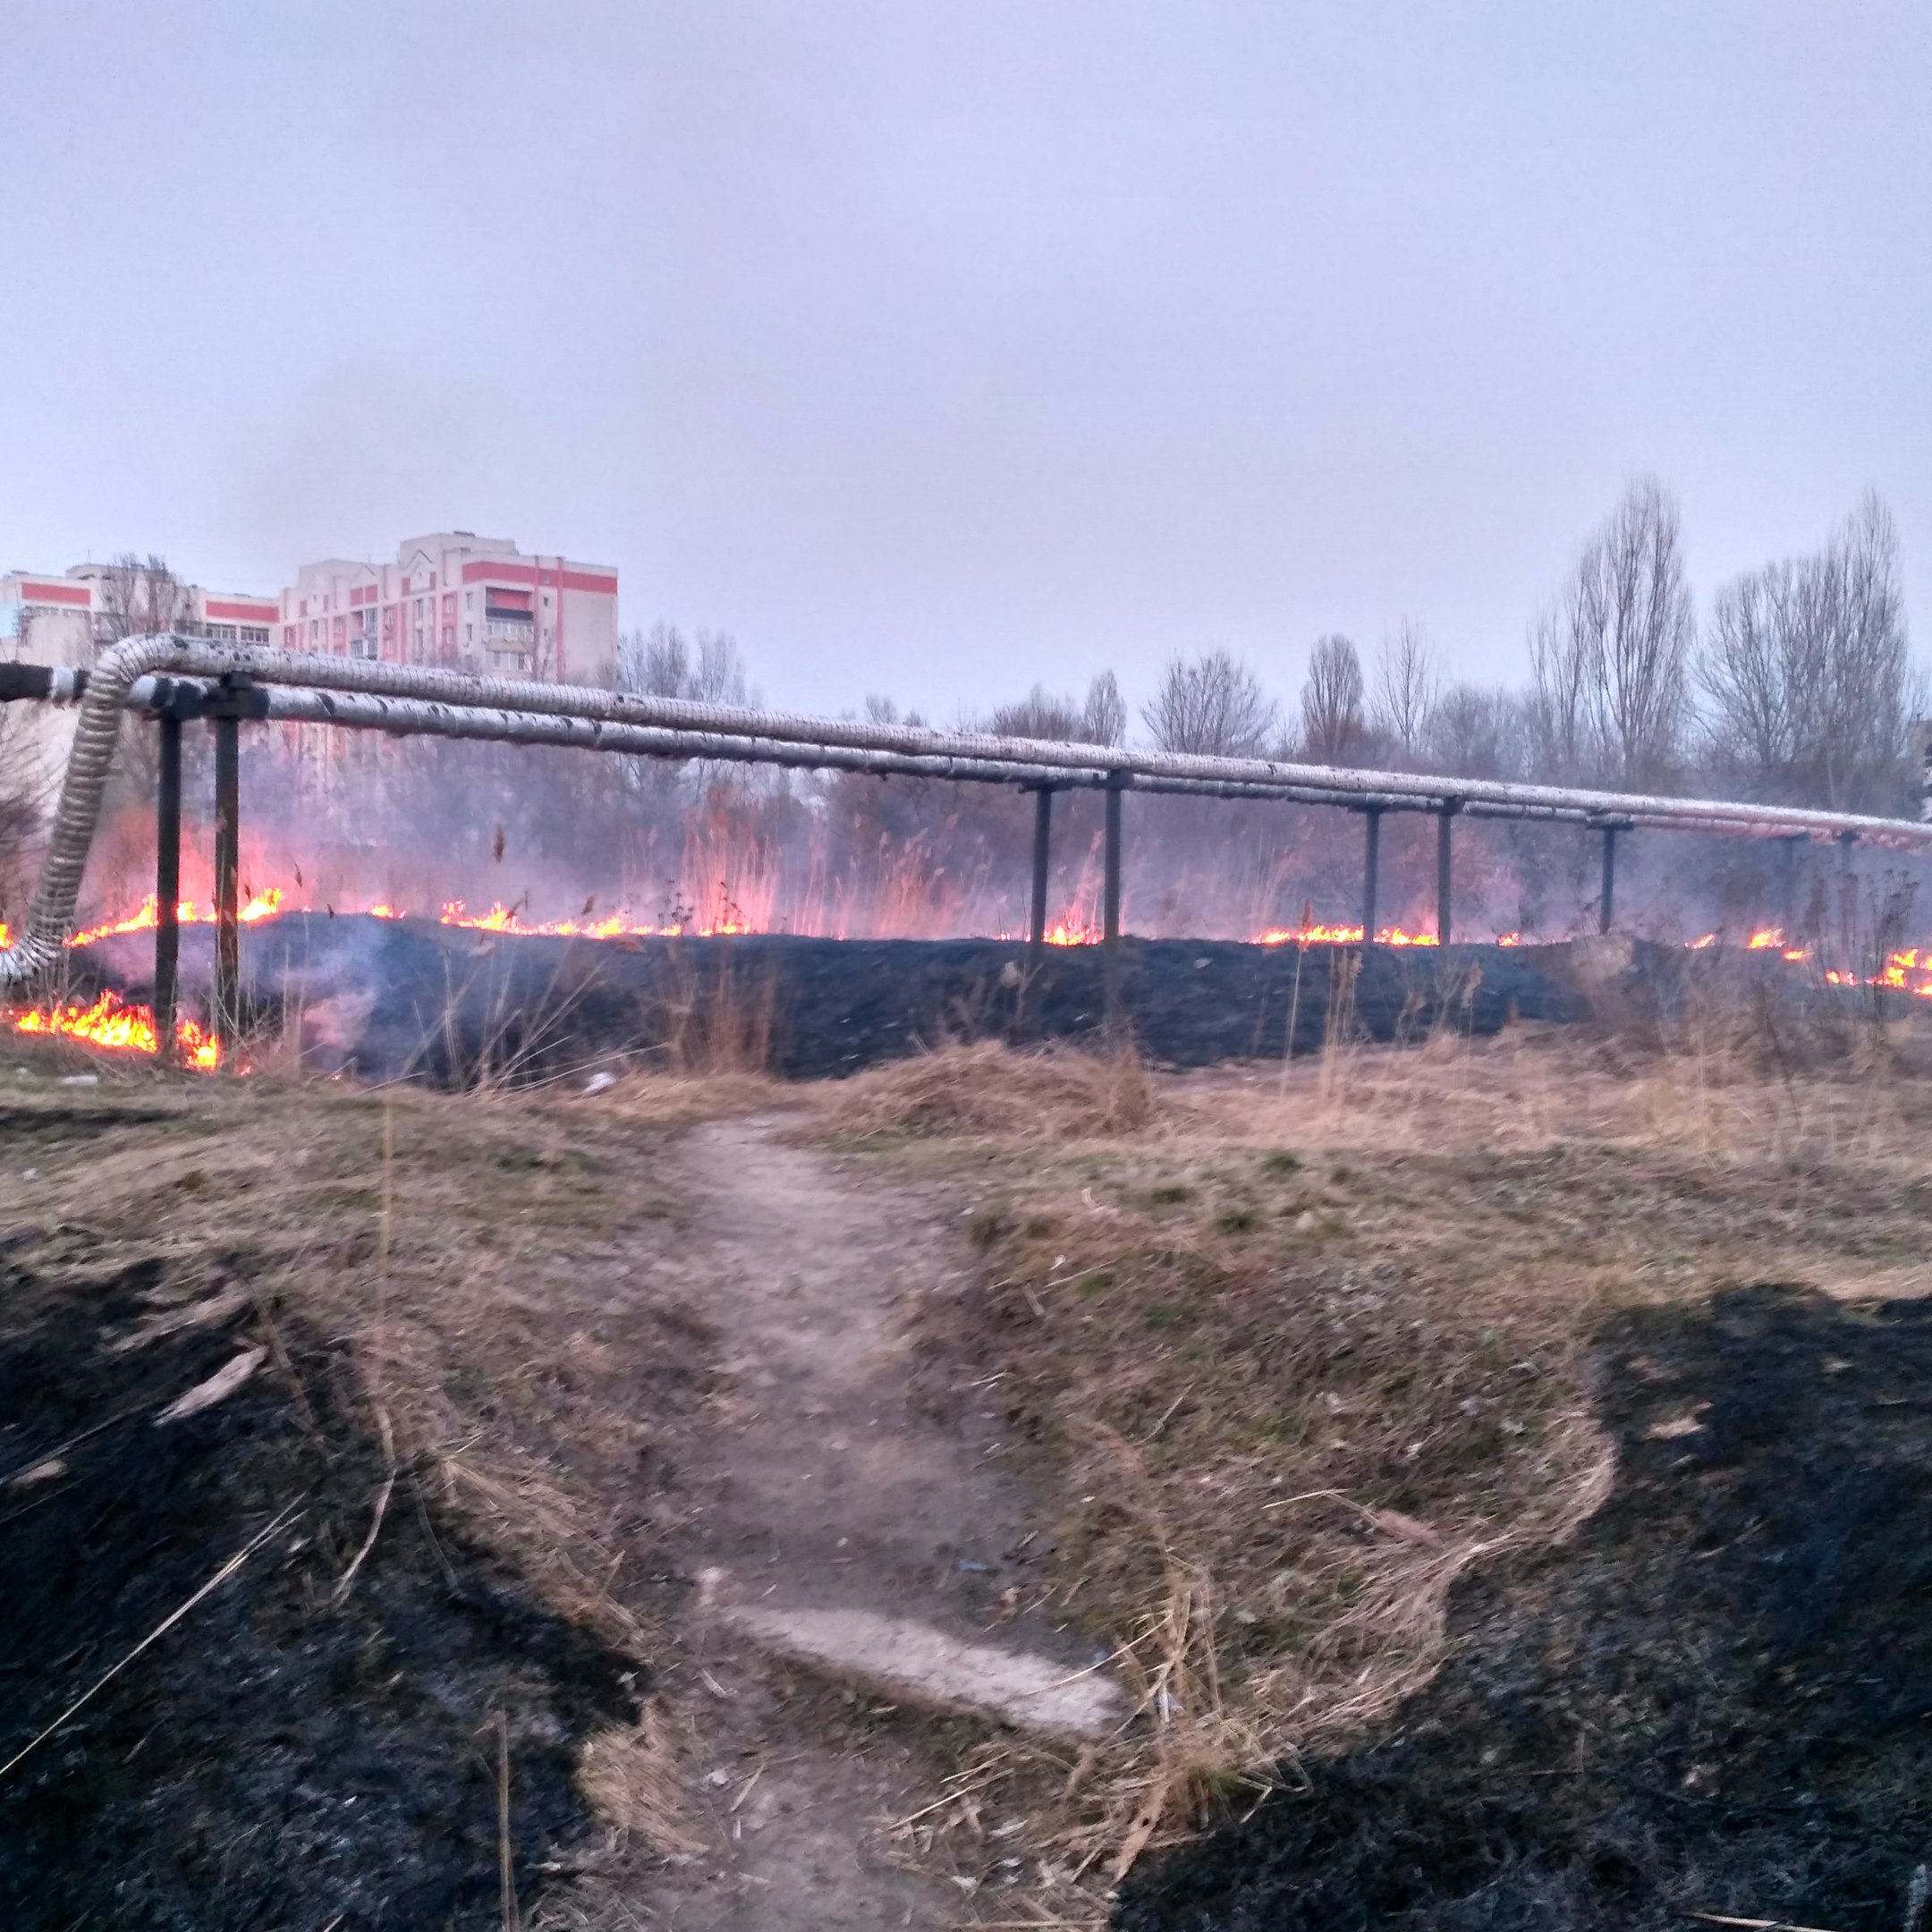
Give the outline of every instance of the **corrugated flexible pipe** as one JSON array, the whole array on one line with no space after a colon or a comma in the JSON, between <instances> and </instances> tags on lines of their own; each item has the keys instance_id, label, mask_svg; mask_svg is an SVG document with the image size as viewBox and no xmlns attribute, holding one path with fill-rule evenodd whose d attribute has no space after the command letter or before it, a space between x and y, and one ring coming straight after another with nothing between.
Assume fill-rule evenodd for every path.
<instances>
[{"instance_id":1,"label":"corrugated flexible pipe","mask_svg":"<svg viewBox=\"0 0 1932 1932\"><path fill-rule=\"evenodd\" d=\"M112 763L126 698L135 681L146 673L173 666L181 648L179 640L165 635L131 639L106 651L89 674L32 904L19 938L0 953L0 986L40 978L59 962L72 923Z\"/></svg>"}]
</instances>

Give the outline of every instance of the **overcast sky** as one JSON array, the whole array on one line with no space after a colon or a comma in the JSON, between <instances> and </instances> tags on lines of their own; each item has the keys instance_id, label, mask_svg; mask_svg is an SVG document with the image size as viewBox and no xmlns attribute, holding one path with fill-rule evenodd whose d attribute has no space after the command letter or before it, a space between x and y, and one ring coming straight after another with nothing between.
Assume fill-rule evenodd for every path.
<instances>
[{"instance_id":1,"label":"overcast sky","mask_svg":"<svg viewBox=\"0 0 1932 1932\"><path fill-rule=\"evenodd\" d=\"M458 526L621 567L623 622L728 628L771 701L838 711L883 691L945 720L1044 680L1072 690L1110 665L1137 702L1170 652L1225 644L1291 694L1317 634L1342 629L1367 647L1407 615L1468 675L1519 677L1526 622L1631 474L1653 470L1681 496L1697 588L1815 541L1870 485L1899 516L1913 616L1932 624L1932 10L1921 1L1303 5L1143 0L635 0L621 4L0 2L0 569L152 548L211 586L272 590L306 558L388 555L411 532Z\"/></svg>"}]
</instances>

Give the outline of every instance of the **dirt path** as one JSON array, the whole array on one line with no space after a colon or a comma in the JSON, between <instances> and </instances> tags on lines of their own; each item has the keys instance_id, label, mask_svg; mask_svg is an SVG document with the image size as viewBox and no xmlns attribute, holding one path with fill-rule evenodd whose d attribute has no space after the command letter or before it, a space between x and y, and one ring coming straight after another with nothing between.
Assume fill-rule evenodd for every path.
<instances>
[{"instance_id":1,"label":"dirt path","mask_svg":"<svg viewBox=\"0 0 1932 1932\"><path fill-rule=\"evenodd\" d=\"M879 1618L915 1631L914 1647L960 1640L1048 1661L1057 1679L1090 1660L1029 1614L1039 1545L1020 1487L1006 1473L997 1417L970 1371L917 1360L907 1318L920 1298L962 1292L976 1260L955 1224L958 1209L887 1190L824 1154L784 1144L782 1123L767 1117L709 1123L684 1143L676 1190L686 1207L676 1267L692 1304L726 1341L725 1385L682 1479L691 1519L681 1555L694 1580L678 1690L702 1766L712 1851L657 1880L648 1905L655 1921L690 1929L903 1927L956 1923L963 1893L897 1862L886 1825L928 1802L944 1768L939 1728L881 1693L919 1670L885 1659ZM860 1661L815 1667L799 1656L826 1646Z\"/></svg>"}]
</instances>

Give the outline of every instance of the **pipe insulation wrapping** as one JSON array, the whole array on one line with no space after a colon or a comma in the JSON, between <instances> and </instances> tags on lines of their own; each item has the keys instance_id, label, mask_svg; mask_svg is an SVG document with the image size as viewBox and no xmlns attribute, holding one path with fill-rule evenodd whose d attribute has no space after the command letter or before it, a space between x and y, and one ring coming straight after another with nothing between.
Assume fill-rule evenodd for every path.
<instances>
[{"instance_id":1,"label":"pipe insulation wrapping","mask_svg":"<svg viewBox=\"0 0 1932 1932\"><path fill-rule=\"evenodd\" d=\"M810 716L432 668L175 637L131 640L104 656L97 677L117 652L155 644L170 646L174 656L143 667L204 678L236 676L267 684L419 699L469 708L487 708L792 743L897 752L912 756L1034 765L1052 770L1197 779L1211 783L1305 788L1341 801L1383 797L1413 801L1422 809L1446 801L1535 811L1545 807L1604 819L1780 830L1825 836L1852 834L1932 846L1932 826L1915 821L1811 809L1462 777L1142 750Z\"/></svg>"},{"instance_id":2,"label":"pipe insulation wrapping","mask_svg":"<svg viewBox=\"0 0 1932 1932\"><path fill-rule=\"evenodd\" d=\"M269 721L322 724L402 736L418 735L586 750L682 760L748 763L960 783L978 782L1034 789L1105 790L1118 778L1121 789L1139 793L1298 803L1331 808L1440 813L1450 809L1470 816L1601 826L1748 832L1766 830L1766 817L1755 807L1715 805L1689 824L1674 812L1635 811L1613 817L1583 807L1466 801L1447 780L1436 779L1431 791L1397 795L1322 784L1220 781L955 756L926 756L703 731L616 724L580 716L543 714L285 687L266 692L266 716ZM1905 822L1873 821L1890 829L1918 830ZM131 695L137 703L145 696L139 683Z\"/></svg>"}]
</instances>

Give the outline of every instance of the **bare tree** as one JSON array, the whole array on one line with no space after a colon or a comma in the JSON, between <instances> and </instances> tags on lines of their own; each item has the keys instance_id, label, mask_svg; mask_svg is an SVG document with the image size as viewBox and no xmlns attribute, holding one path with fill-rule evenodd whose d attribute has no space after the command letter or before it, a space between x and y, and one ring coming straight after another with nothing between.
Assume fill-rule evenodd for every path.
<instances>
[{"instance_id":1,"label":"bare tree","mask_svg":"<svg viewBox=\"0 0 1932 1932\"><path fill-rule=\"evenodd\" d=\"M1142 717L1157 749L1173 752L1229 757L1260 756L1279 727L1278 708L1266 696L1253 673L1224 648L1169 660L1153 699L1143 709Z\"/></svg>"},{"instance_id":2,"label":"bare tree","mask_svg":"<svg viewBox=\"0 0 1932 1932\"><path fill-rule=\"evenodd\" d=\"M1697 679L1707 699L1706 723L1712 763L1733 784L1767 799L1839 809L1896 810L1907 803L1903 764L1913 691L1894 525L1883 503L1870 494L1814 556L1772 564L1724 587L1717 595L1697 665Z\"/></svg>"},{"instance_id":3,"label":"bare tree","mask_svg":"<svg viewBox=\"0 0 1932 1932\"><path fill-rule=\"evenodd\" d=\"M1531 685L1528 701L1528 722L1533 768L1545 780L1573 782L1594 766L1588 692L1590 674L1587 649L1559 608L1540 614L1530 630Z\"/></svg>"},{"instance_id":4,"label":"bare tree","mask_svg":"<svg viewBox=\"0 0 1932 1932\"><path fill-rule=\"evenodd\" d=\"M1391 754L1403 764L1413 764L1422 752L1438 692L1439 679L1434 653L1421 627L1405 619L1394 634L1384 638L1377 652L1371 715L1374 730L1385 742Z\"/></svg>"},{"instance_id":5,"label":"bare tree","mask_svg":"<svg viewBox=\"0 0 1932 1932\"><path fill-rule=\"evenodd\" d=\"M648 632L631 634L620 639L616 668L616 689L645 695L740 706L755 702L737 642L729 633L699 630L690 641L675 626L659 623Z\"/></svg>"},{"instance_id":6,"label":"bare tree","mask_svg":"<svg viewBox=\"0 0 1932 1932\"><path fill-rule=\"evenodd\" d=\"M1046 741L1068 741L1080 736L1081 714L1077 701L1071 697L1048 692L1043 684L1036 683L1024 698L995 707L983 722L983 729L996 735Z\"/></svg>"},{"instance_id":7,"label":"bare tree","mask_svg":"<svg viewBox=\"0 0 1932 1932\"><path fill-rule=\"evenodd\" d=\"M39 717L31 715L43 708L23 705L0 706L0 925L20 924L20 911L30 881L33 850L52 792Z\"/></svg>"},{"instance_id":8,"label":"bare tree","mask_svg":"<svg viewBox=\"0 0 1932 1932\"><path fill-rule=\"evenodd\" d=\"M134 634L194 629L191 590L160 556L151 553L145 558L125 552L102 569L96 583L95 642L102 649Z\"/></svg>"},{"instance_id":9,"label":"bare tree","mask_svg":"<svg viewBox=\"0 0 1932 1932\"><path fill-rule=\"evenodd\" d=\"M1113 745L1120 742L1124 728L1124 708L1114 674L1104 671L1092 681L1084 704L1066 695L1050 693L1038 682L1022 699L996 707L979 727L998 735L1047 741L1074 741Z\"/></svg>"},{"instance_id":10,"label":"bare tree","mask_svg":"<svg viewBox=\"0 0 1932 1932\"><path fill-rule=\"evenodd\" d=\"M1109 669L1097 674L1090 682L1080 720L1080 741L1116 747L1124 741L1127 720L1126 708L1114 674Z\"/></svg>"},{"instance_id":11,"label":"bare tree","mask_svg":"<svg viewBox=\"0 0 1932 1932\"><path fill-rule=\"evenodd\" d=\"M1367 741L1364 681L1358 651L1351 640L1342 634L1330 634L1318 639L1312 649L1300 701L1304 753L1317 763L1338 765L1360 755Z\"/></svg>"},{"instance_id":12,"label":"bare tree","mask_svg":"<svg viewBox=\"0 0 1932 1932\"><path fill-rule=\"evenodd\" d=\"M131 636L172 631L191 632L202 628L194 614L192 589L158 554L143 557L129 551L101 568L94 580L95 605L91 640L96 655ZM158 781L159 751L157 733L141 717L131 711L123 716L109 796L115 801L152 800Z\"/></svg>"},{"instance_id":13,"label":"bare tree","mask_svg":"<svg viewBox=\"0 0 1932 1932\"><path fill-rule=\"evenodd\" d=\"M1530 760L1530 732L1528 703L1513 691L1458 682L1444 690L1430 713L1424 744L1425 761L1431 769L1452 775L1504 781L1521 776Z\"/></svg>"},{"instance_id":14,"label":"bare tree","mask_svg":"<svg viewBox=\"0 0 1932 1932\"><path fill-rule=\"evenodd\" d=\"M1655 786L1668 782L1677 765L1690 714L1689 665L1696 634L1692 602L1684 577L1680 516L1675 502L1653 478L1632 482L1614 513L1587 544L1555 609L1540 621L1531 638L1540 724L1554 763L1585 768L1623 785Z\"/></svg>"}]
</instances>

